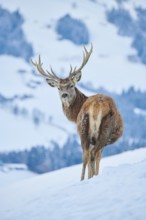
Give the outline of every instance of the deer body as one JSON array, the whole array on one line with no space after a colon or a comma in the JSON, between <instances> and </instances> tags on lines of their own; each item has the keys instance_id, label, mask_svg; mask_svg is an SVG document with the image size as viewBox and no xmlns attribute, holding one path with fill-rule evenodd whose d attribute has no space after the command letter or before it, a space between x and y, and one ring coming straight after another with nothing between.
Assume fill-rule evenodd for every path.
<instances>
[{"instance_id":1,"label":"deer body","mask_svg":"<svg viewBox=\"0 0 146 220\"><path fill-rule=\"evenodd\" d=\"M105 146L113 143L122 135L123 131L123 124L121 116L113 100L109 97L101 94L97 94L88 98L83 105L78 115L77 120L78 132L81 140L83 151L83 168L81 178L82 181L84 178L86 166L88 162L88 178L90 178L94 175L98 175L99 169L99 164L103 147L105 147Z\"/></svg>"},{"instance_id":2,"label":"deer body","mask_svg":"<svg viewBox=\"0 0 146 220\"><path fill-rule=\"evenodd\" d=\"M47 71L47 73L43 70L40 57L39 58L39 62L37 63L32 62L37 68L40 73L44 75L49 85L53 87L57 87L59 90L60 97L62 104L63 111L67 118L71 121L77 123L77 128L81 141L83 152L83 163L81 176L81 180L83 180L85 176L85 170L88 163L88 178L90 178L94 175L98 175L99 168L99 164L101 157L103 147L113 143L122 135L123 131L123 123L122 118L112 98L101 94L99 94L88 97L76 88L75 85L81 78L81 71L84 65L87 63L92 51L92 46L89 53L84 47L85 52L83 61L81 67L78 69L74 68L74 70L71 69L69 75L66 79L62 79L58 78L51 68L51 73Z\"/></svg>"},{"instance_id":3,"label":"deer body","mask_svg":"<svg viewBox=\"0 0 146 220\"><path fill-rule=\"evenodd\" d=\"M72 103L69 106L62 103L64 113L69 120L74 122L77 124L77 128L81 141L83 152L83 167L85 167L82 172L85 173L85 169L88 162L88 167L89 171L88 176L90 179L95 173L92 169L91 165L95 166L96 175L98 174L100 158L101 158L102 148L107 145L114 143L121 135L123 131L123 127L121 115L120 115L114 102L110 97L100 94L88 97L81 93L76 87L76 96ZM84 174L82 174L81 180L85 179L84 178ZM92 164L92 160L93 162L95 164Z\"/></svg>"}]
</instances>

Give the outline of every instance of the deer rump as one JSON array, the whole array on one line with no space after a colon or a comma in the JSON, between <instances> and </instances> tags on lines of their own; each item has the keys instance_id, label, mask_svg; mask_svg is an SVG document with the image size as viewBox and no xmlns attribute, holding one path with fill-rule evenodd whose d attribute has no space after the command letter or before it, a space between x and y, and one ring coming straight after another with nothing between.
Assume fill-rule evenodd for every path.
<instances>
[{"instance_id":1,"label":"deer rump","mask_svg":"<svg viewBox=\"0 0 146 220\"><path fill-rule=\"evenodd\" d=\"M89 147L93 146L96 152L103 148L105 146L112 144L121 136L123 132L123 128L122 119L120 114L112 98L109 97L101 94L97 94L97 95L89 97L83 105L77 119L78 131L78 132L80 136L83 150L89 150Z\"/></svg>"},{"instance_id":2,"label":"deer rump","mask_svg":"<svg viewBox=\"0 0 146 220\"><path fill-rule=\"evenodd\" d=\"M105 96L101 94L97 94L97 95L89 97L87 99L82 106L77 118L78 133L79 133L81 139L81 143L83 151L83 162L82 167L81 180L83 180L85 176L86 166L88 163L88 178L90 178L94 176L94 175L98 175L99 169L99 164L103 147L113 143L122 135L123 131L123 122L120 114L112 98Z\"/></svg>"}]
</instances>

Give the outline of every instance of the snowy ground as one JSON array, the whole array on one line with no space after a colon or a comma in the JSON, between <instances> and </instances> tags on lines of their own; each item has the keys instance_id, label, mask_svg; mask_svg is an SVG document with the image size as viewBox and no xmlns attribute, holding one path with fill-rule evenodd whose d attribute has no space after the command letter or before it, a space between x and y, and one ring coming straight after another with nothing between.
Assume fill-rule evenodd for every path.
<instances>
[{"instance_id":1,"label":"snowy ground","mask_svg":"<svg viewBox=\"0 0 146 220\"><path fill-rule=\"evenodd\" d=\"M11 185L15 183L23 180L26 179L36 176L37 174L31 172L27 170L17 171L19 170L11 170L13 171L8 171L6 172L0 171L0 190L3 187L5 187L9 185Z\"/></svg>"},{"instance_id":2,"label":"snowy ground","mask_svg":"<svg viewBox=\"0 0 146 220\"><path fill-rule=\"evenodd\" d=\"M141 149L102 159L101 164L100 175L90 180L86 180L80 183L79 178L81 169L81 165L70 167L72 168L67 168L19 182L7 187L3 187L0 191L0 219L5 220L49 220L80 220L84 219L93 220L97 219L106 220L142 220L146 219L146 173L145 169L146 165L146 147L145 149Z\"/></svg>"}]
</instances>

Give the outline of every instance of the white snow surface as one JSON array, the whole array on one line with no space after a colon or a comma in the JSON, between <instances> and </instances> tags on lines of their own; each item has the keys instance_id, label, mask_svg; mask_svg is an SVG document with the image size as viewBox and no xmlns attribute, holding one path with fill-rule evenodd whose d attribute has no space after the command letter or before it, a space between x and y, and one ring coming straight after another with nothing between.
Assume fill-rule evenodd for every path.
<instances>
[{"instance_id":1,"label":"white snow surface","mask_svg":"<svg viewBox=\"0 0 146 220\"><path fill-rule=\"evenodd\" d=\"M18 184L18 182L28 178L31 178L37 175L37 174L34 173L28 170L9 170L1 171L0 169L0 189L2 189L2 187L7 187L17 182Z\"/></svg>"},{"instance_id":2,"label":"white snow surface","mask_svg":"<svg viewBox=\"0 0 146 220\"><path fill-rule=\"evenodd\" d=\"M124 89L128 89L131 85L142 90L146 90L146 67L140 63L133 63L128 60L127 55L136 55L136 51L131 46L132 39L119 36L116 27L108 22L105 15L106 10L117 6L116 0L101 0L93 2L86 0L76 1L78 0L42 0L28 0L0 0L0 6L11 11L19 10L25 21L23 25L23 29L28 42L32 43L35 53L34 60L38 58L38 54L41 54L45 70L51 65L58 75L64 77L68 75L70 64L79 66L82 60L82 47L77 46L67 40L60 41L55 29L58 19L69 13L74 18L82 20L87 26L90 33L90 41L93 43L94 49L90 59L83 71L82 78L82 83L87 83L96 88L101 86L110 91L114 91L119 93ZM51 141L60 140L59 146L63 146L69 135L76 132L75 125L69 122L62 113L61 104L59 99L58 90L49 87L46 83L44 79L33 74L34 67L20 58L16 58L11 56L3 55L0 58L0 94L7 98L10 98L16 95L22 96L24 94L31 95L34 97L23 101L17 100L12 105L17 105L20 109L25 108L28 112L28 117L15 116L5 108L0 108L0 133L2 134L0 138L0 151L20 150L41 144L47 146L51 146ZM129 0L122 6L129 9L132 14L136 7L140 6L146 9L146 1ZM34 109L41 111L44 115L42 122L36 128L32 121L32 117ZM43 84L35 89L31 89L28 85L33 79ZM20 74L18 70L25 70L24 74ZM52 123L47 121L51 117ZM76 4L76 9L72 6ZM88 44L87 48L91 47ZM89 92L85 91L86 95ZM47 27L49 24L50 28Z\"/></svg>"},{"instance_id":3,"label":"white snow surface","mask_svg":"<svg viewBox=\"0 0 146 220\"><path fill-rule=\"evenodd\" d=\"M146 174L145 170L146 164L146 148L131 151L107 158L101 159L100 174L92 179L81 182L79 180L81 169L81 165L71 167L28 179L12 185L4 187L0 190L0 218L3 220L48 220L89 220L87 219L93 220L97 219L106 220L144 220L146 217Z\"/></svg>"}]
</instances>

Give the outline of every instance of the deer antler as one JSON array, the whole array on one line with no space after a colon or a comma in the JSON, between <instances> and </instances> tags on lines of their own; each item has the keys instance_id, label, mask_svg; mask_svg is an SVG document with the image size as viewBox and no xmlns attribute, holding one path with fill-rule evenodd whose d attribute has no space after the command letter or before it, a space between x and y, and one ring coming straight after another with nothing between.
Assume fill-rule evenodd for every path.
<instances>
[{"instance_id":1,"label":"deer antler","mask_svg":"<svg viewBox=\"0 0 146 220\"><path fill-rule=\"evenodd\" d=\"M77 68L76 66L73 70L72 66L70 66L70 70L69 77L72 78L78 73L81 72L82 68L85 66L88 61L93 50L93 46L91 43L91 47L89 53L87 50L84 45L83 49L84 47L83 54L83 60L81 65L77 70ZM46 70L46 73L42 67L42 64L40 54L39 57L38 62L35 62L31 60L32 63L43 76L45 76L45 78L50 79L51 79L57 82L58 80L59 82L60 78L56 76L56 75L53 70L51 66L50 68L51 70L51 74L50 72Z\"/></svg>"},{"instance_id":2,"label":"deer antler","mask_svg":"<svg viewBox=\"0 0 146 220\"><path fill-rule=\"evenodd\" d=\"M32 64L36 67L39 72L48 79L52 79L56 81L60 80L59 79L59 77L57 77L52 68L53 67L50 67L51 71L51 74L48 70L46 73L42 67L42 64L40 54L39 57L38 62L33 62L35 61L31 60Z\"/></svg>"},{"instance_id":3,"label":"deer antler","mask_svg":"<svg viewBox=\"0 0 146 220\"><path fill-rule=\"evenodd\" d=\"M74 71L71 65L70 68L70 73L69 74L71 78L77 74L79 72L81 72L82 68L85 66L88 61L93 50L93 46L91 43L91 47L89 53L87 50L84 45L83 50L84 48L83 53L83 60L81 66L77 69L76 70L77 67L74 68Z\"/></svg>"}]
</instances>

